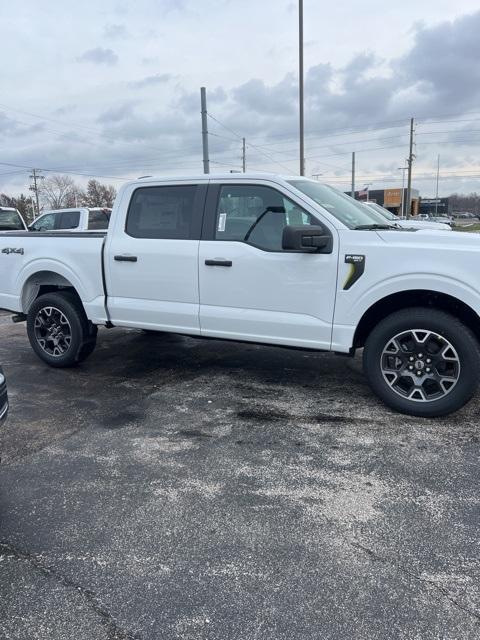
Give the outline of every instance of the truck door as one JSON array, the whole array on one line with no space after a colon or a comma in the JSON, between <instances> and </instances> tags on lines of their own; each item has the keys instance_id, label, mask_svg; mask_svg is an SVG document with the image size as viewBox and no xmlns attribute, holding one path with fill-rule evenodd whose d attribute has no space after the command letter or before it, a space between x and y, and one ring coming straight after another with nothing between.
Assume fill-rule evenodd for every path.
<instances>
[{"instance_id":1,"label":"truck door","mask_svg":"<svg viewBox=\"0 0 480 640\"><path fill-rule=\"evenodd\" d=\"M206 189L206 185L182 183L134 187L124 193L119 209L127 209L126 217L118 214L109 232L105 253L106 277L108 304L111 320L114 325L175 331L195 334L199 334L198 251Z\"/></svg>"},{"instance_id":2,"label":"truck door","mask_svg":"<svg viewBox=\"0 0 480 640\"><path fill-rule=\"evenodd\" d=\"M243 184L210 185L206 208L206 217L199 257L200 299L200 322L202 335L325 349L330 349L337 276L338 239L336 230L275 188L261 184ZM282 234L286 224L299 225L322 224L327 233L332 233L332 253L293 253L282 250Z\"/></svg>"}]
</instances>

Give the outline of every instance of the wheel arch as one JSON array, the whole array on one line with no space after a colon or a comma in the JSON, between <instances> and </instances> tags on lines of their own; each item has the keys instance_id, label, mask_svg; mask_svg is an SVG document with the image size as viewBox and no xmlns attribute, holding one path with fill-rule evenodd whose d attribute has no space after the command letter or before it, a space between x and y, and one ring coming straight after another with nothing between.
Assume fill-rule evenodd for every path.
<instances>
[{"instance_id":1,"label":"wheel arch","mask_svg":"<svg viewBox=\"0 0 480 640\"><path fill-rule=\"evenodd\" d=\"M52 270L42 270L34 273L27 277L21 289L21 304L23 313L27 314L31 305L39 296L52 291L68 290L76 295L83 306L80 294L73 282L64 275Z\"/></svg>"},{"instance_id":2,"label":"wheel arch","mask_svg":"<svg viewBox=\"0 0 480 640\"><path fill-rule=\"evenodd\" d=\"M480 343L480 317L472 308L460 299L445 293L420 289L397 292L386 296L375 302L370 308L365 311L358 324L353 339L353 349L363 347L369 334L379 321L396 311L411 307L419 307L430 308L444 311L456 317L472 330L472 331Z\"/></svg>"}]
</instances>

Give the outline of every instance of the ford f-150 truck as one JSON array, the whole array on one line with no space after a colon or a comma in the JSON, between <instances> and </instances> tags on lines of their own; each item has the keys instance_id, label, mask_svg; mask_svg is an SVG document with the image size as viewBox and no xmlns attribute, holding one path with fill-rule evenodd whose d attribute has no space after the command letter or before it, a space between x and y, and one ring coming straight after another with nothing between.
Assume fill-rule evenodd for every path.
<instances>
[{"instance_id":1,"label":"ford f-150 truck","mask_svg":"<svg viewBox=\"0 0 480 640\"><path fill-rule=\"evenodd\" d=\"M22 231L0 234L0 307L16 314L15 320L26 319L29 340L36 354L50 366L73 366L88 356L95 347L98 325L139 328L190 335L327 351L350 355L362 347L364 371L372 389L393 409L418 416L441 416L461 408L473 395L479 382L480 366L480 247L477 235L446 231L430 231L380 224L367 208L333 188L305 178L255 174L177 178L145 178L123 185L115 201L108 232L34 234Z\"/></svg>"}]
</instances>

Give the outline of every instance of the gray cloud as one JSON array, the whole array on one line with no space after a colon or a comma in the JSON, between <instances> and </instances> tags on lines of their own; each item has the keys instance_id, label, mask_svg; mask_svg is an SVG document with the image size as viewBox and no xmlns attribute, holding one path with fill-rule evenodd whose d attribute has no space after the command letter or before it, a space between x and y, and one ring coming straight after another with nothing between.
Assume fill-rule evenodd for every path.
<instances>
[{"instance_id":1,"label":"gray cloud","mask_svg":"<svg viewBox=\"0 0 480 640\"><path fill-rule=\"evenodd\" d=\"M226 76L224 59L206 69L193 58L182 76L177 54L169 42L168 57L157 46L159 34L144 35L141 48L131 39L121 42L122 24L107 24L105 33L118 38L115 46L123 63L112 69L104 86L83 85L82 74L94 76L91 68L70 70L72 85L70 94L65 93L65 102L43 100L43 105L55 104L56 109L20 101L11 105L51 117L54 121L28 124L29 117L19 113L18 120L0 113L0 133L5 150L4 161L32 166L69 167L111 175L139 175L144 173L201 170L200 105L199 85L207 83L209 111L228 127L254 145L266 145L263 150L284 165L297 169L298 85L294 57L289 57L286 68L293 72L273 76L259 63L254 74L241 75L241 68ZM452 21L433 25L417 24L411 32L410 51L385 60L362 48L376 47L376 42L359 39L360 51L340 64L333 51L331 62L316 63L325 56L314 58L314 51L306 57L312 64L305 74L306 122L308 170L332 162L336 176L348 173L348 153L356 148L360 170L394 174L406 152L408 117L424 118L445 114L460 114L476 108L480 97L480 37L480 12ZM209 120L212 167L239 166L240 142L217 122ZM462 148L451 145L441 149L443 166L457 167L477 163L476 140L468 131L477 125L466 125L464 129L441 137L445 142L462 141ZM84 52L78 60L114 66L119 59L115 50L98 47ZM248 167L280 171L279 166L251 145L247 150ZM420 128L417 150L420 159L425 156L425 167L436 157L437 147L422 144L440 136L423 136ZM141 17L130 27L142 35L151 22ZM159 8L159 16L178 8L173 0L169 0ZM402 121L402 127L379 132L377 126ZM335 131L350 131L356 128L362 133L325 138ZM367 148L394 147L380 152L360 153ZM174 28L182 28L176 15L168 15ZM116 17L114 22L130 24L125 17ZM347 154L330 160L329 155L337 152ZM189 15L190 5L183 4L180 9ZM31 136L24 135L30 125ZM218 38L222 35L216 24ZM170 73L156 72L165 69Z\"/></svg>"},{"instance_id":2,"label":"gray cloud","mask_svg":"<svg viewBox=\"0 0 480 640\"><path fill-rule=\"evenodd\" d=\"M133 81L128 84L133 88L139 89L155 85L164 84L172 79L172 75L167 73L161 74L156 74L145 77L137 81Z\"/></svg>"},{"instance_id":3,"label":"gray cloud","mask_svg":"<svg viewBox=\"0 0 480 640\"><path fill-rule=\"evenodd\" d=\"M115 65L118 61L118 57L116 53L111 49L104 48L100 47L97 47L86 51L80 56L77 59L78 62L90 62L96 64L105 64L110 66Z\"/></svg>"},{"instance_id":4,"label":"gray cloud","mask_svg":"<svg viewBox=\"0 0 480 640\"><path fill-rule=\"evenodd\" d=\"M177 109L179 109L185 114L198 114L200 107L200 88L196 91L185 91L182 86L177 86L178 94L173 102L173 106ZM218 106L227 101L228 95L226 90L222 87L217 87L214 89L208 89L208 101L209 105Z\"/></svg>"},{"instance_id":5,"label":"gray cloud","mask_svg":"<svg viewBox=\"0 0 480 640\"><path fill-rule=\"evenodd\" d=\"M104 28L104 33L105 37L114 39L115 38L120 38L124 39L128 36L128 32L126 26L122 24L107 24Z\"/></svg>"},{"instance_id":6,"label":"gray cloud","mask_svg":"<svg viewBox=\"0 0 480 640\"><path fill-rule=\"evenodd\" d=\"M98 116L97 121L102 124L108 124L120 122L132 116L135 104L131 102L126 102L124 104L110 108L103 112Z\"/></svg>"},{"instance_id":7,"label":"gray cloud","mask_svg":"<svg viewBox=\"0 0 480 640\"><path fill-rule=\"evenodd\" d=\"M456 112L477 106L480 95L480 66L478 62L480 58L480 11L473 14L461 17L451 22L444 22L432 27L418 26L415 35L415 43L409 53L398 61L396 66L403 77L403 82L417 86L419 94L425 99L427 108L435 108L448 113L448 109L452 109Z\"/></svg>"},{"instance_id":8,"label":"gray cloud","mask_svg":"<svg viewBox=\"0 0 480 640\"><path fill-rule=\"evenodd\" d=\"M274 85L269 86L259 79L253 79L235 89L233 93L234 99L242 106L263 115L293 115L295 110L294 103L295 99L298 94L298 85L293 73L288 73L282 81Z\"/></svg>"}]
</instances>

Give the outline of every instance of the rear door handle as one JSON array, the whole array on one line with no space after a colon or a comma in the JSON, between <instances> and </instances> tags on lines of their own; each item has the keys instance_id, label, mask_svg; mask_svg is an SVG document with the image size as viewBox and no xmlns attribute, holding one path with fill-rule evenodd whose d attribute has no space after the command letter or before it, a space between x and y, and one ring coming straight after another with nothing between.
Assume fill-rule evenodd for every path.
<instances>
[{"instance_id":1,"label":"rear door handle","mask_svg":"<svg viewBox=\"0 0 480 640\"><path fill-rule=\"evenodd\" d=\"M114 258L115 261L134 262L137 262L137 256L127 255L115 255Z\"/></svg>"},{"instance_id":2,"label":"rear door handle","mask_svg":"<svg viewBox=\"0 0 480 640\"><path fill-rule=\"evenodd\" d=\"M206 259L205 261L205 265L210 266L214 266L231 267L232 265L232 261L230 260L214 259Z\"/></svg>"}]
</instances>

